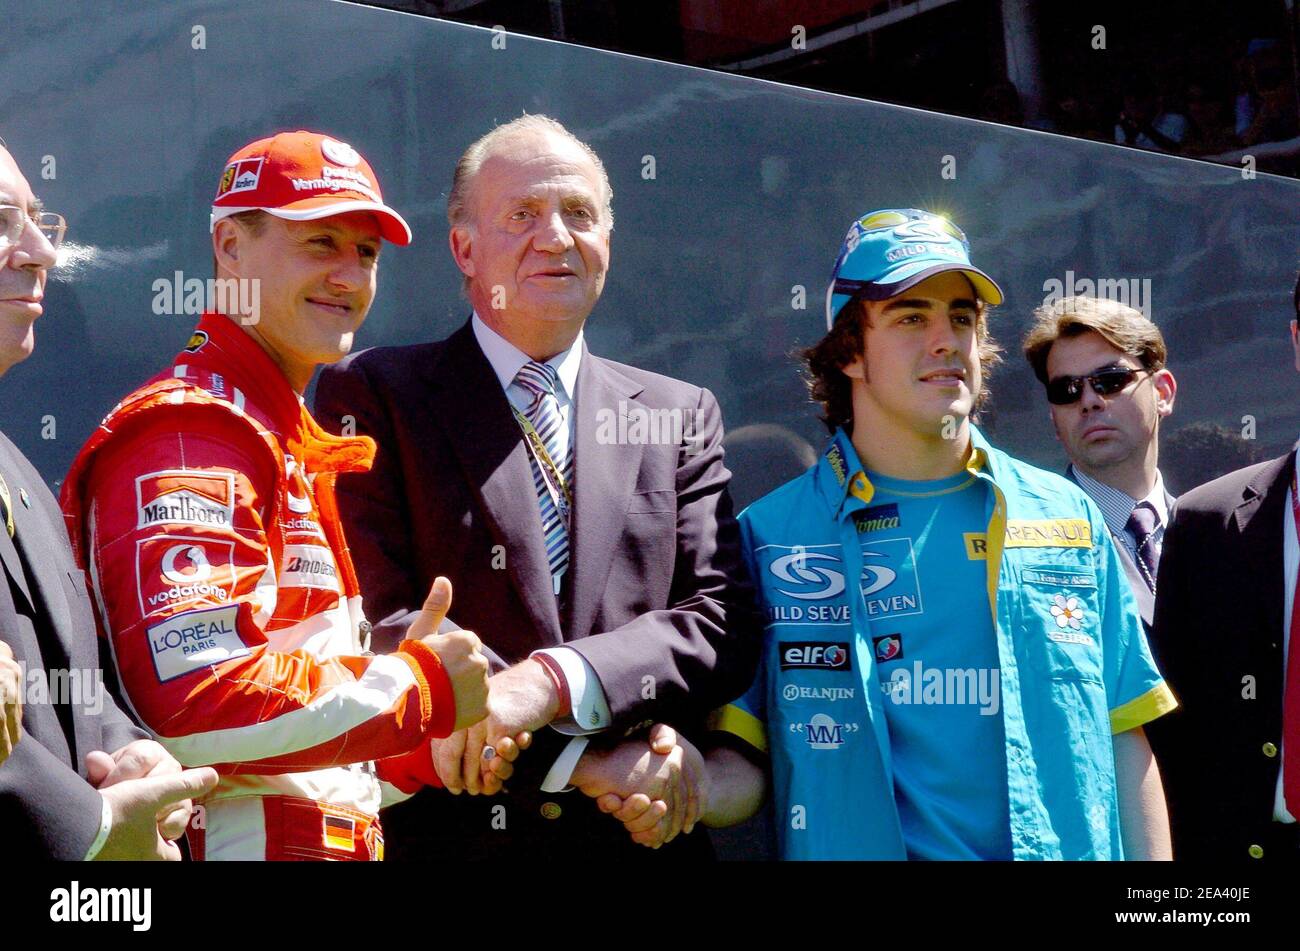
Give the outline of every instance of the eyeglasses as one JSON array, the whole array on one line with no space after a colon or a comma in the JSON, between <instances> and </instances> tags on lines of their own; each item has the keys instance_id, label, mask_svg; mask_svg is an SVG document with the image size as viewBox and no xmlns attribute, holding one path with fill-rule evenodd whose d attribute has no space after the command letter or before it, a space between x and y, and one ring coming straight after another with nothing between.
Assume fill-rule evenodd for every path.
<instances>
[{"instance_id":1,"label":"eyeglasses","mask_svg":"<svg viewBox=\"0 0 1300 951\"><path fill-rule=\"evenodd\" d=\"M1101 396L1110 396L1121 391L1131 384L1138 375L1145 371L1123 366L1115 366L1101 369L1091 374L1074 377L1060 377L1047 382L1046 391L1049 402L1055 405L1071 405L1082 398L1084 383L1090 385L1095 393Z\"/></svg>"},{"instance_id":2,"label":"eyeglasses","mask_svg":"<svg viewBox=\"0 0 1300 951\"><path fill-rule=\"evenodd\" d=\"M59 249L66 230L66 221L60 214L49 212L41 212L33 216L18 206L0 204L0 253L7 251L20 243L26 227L29 223L36 227L49 242L55 251Z\"/></svg>"}]
</instances>

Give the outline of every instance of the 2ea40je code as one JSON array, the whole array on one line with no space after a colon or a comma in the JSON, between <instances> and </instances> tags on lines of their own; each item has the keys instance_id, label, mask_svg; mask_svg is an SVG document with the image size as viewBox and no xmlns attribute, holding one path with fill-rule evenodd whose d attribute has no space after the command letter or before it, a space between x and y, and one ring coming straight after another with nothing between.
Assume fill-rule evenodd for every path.
<instances>
[{"instance_id":1,"label":"2ea40je code","mask_svg":"<svg viewBox=\"0 0 1300 951\"><path fill-rule=\"evenodd\" d=\"M1215 899L1244 900L1250 897L1248 887L1199 887L1195 890L1197 899Z\"/></svg>"},{"instance_id":2,"label":"2ea40je code","mask_svg":"<svg viewBox=\"0 0 1300 951\"><path fill-rule=\"evenodd\" d=\"M1128 898L1158 902L1174 899L1219 900L1232 900L1241 901L1250 899L1250 888L1239 886L1237 887L1202 887L1194 888L1184 887L1148 889L1142 888L1128 888Z\"/></svg>"}]
</instances>

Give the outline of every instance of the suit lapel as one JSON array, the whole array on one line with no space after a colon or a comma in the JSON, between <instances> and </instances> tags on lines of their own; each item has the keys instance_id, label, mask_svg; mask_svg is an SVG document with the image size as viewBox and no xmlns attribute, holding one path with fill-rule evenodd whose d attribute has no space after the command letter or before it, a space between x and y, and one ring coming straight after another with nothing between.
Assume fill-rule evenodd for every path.
<instances>
[{"instance_id":1,"label":"suit lapel","mask_svg":"<svg viewBox=\"0 0 1300 951\"><path fill-rule=\"evenodd\" d=\"M17 508L22 506L19 495L20 485L15 481L16 471L7 445L0 443L0 479L3 479L8 490L9 502L16 530L15 538L11 539L6 529L0 526L0 559L13 586L26 600L28 606L34 606L34 601L17 548L18 513Z\"/></svg>"},{"instance_id":2,"label":"suit lapel","mask_svg":"<svg viewBox=\"0 0 1300 951\"><path fill-rule=\"evenodd\" d=\"M1231 555L1240 567L1236 576L1246 581L1253 591L1239 593L1244 611L1255 611L1256 623L1243 624L1242 629L1255 634L1255 646L1261 650L1278 639L1283 627L1284 599L1282 562L1283 544L1283 523L1286 494L1295 461L1295 452L1266 465L1243 490L1241 502L1234 512L1239 534L1239 549Z\"/></svg>"},{"instance_id":3,"label":"suit lapel","mask_svg":"<svg viewBox=\"0 0 1300 951\"><path fill-rule=\"evenodd\" d=\"M508 574L544 641L561 643L560 622L543 537L540 512L527 448L500 383L467 324L449 338L441 359L430 370L431 416L448 433L449 443L469 485L473 488L496 541L503 546Z\"/></svg>"},{"instance_id":4,"label":"suit lapel","mask_svg":"<svg viewBox=\"0 0 1300 951\"><path fill-rule=\"evenodd\" d=\"M589 635L612 564L614 546L620 536L640 465L643 445L611 437L608 429L612 425L618 433L618 417L627 415L628 404L643 388L585 349L579 371L573 423L575 427L575 508L571 530L571 591L569 621L565 629L572 639Z\"/></svg>"},{"instance_id":5,"label":"suit lapel","mask_svg":"<svg viewBox=\"0 0 1300 951\"><path fill-rule=\"evenodd\" d=\"M68 666L73 653L74 640L88 633L75 629L69 607L66 570L59 564L60 538L51 532L64 532L61 513L43 484L31 484L7 455L3 460L12 497L15 534L12 544L19 567L18 579L26 578L27 585L23 589L27 595L35 618L54 635L56 643L42 648L47 669ZM7 532L0 532L8 544Z\"/></svg>"}]
</instances>

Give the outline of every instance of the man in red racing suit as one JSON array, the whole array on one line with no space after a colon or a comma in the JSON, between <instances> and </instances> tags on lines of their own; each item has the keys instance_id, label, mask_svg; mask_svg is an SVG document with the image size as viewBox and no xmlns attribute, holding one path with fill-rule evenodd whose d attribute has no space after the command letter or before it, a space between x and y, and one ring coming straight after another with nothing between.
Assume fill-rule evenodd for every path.
<instances>
[{"instance_id":1,"label":"man in red racing suit","mask_svg":"<svg viewBox=\"0 0 1300 951\"><path fill-rule=\"evenodd\" d=\"M433 634L450 601L450 585L440 578L410 636L393 655L368 654L369 629L336 508L334 483L338 473L369 469L375 446L368 437L335 437L317 427L287 374L308 379L315 365L277 349L277 335L300 318L264 309L257 324L222 314L204 314L189 344L164 372L117 404L83 448L65 481L62 500L77 557L91 578L103 633L108 638L123 690L137 718L182 765L213 765L222 777L187 835L196 859L381 859L383 848L377 816L380 806L415 791L432 770L427 742L481 719L486 711L486 662L472 633ZM319 251L309 238L301 244L310 265L320 262L326 290L360 323L371 297L348 288L365 280L355 249L393 233L382 212L355 217L344 227L321 215L334 250ZM346 145L309 133L294 133L259 142L263 180L275 172L276 157L312 152L327 162L356 156ZM274 219L260 228L284 227L288 236L315 234L315 220ZM265 245L239 234L245 264ZM334 214L361 199L339 198ZM218 242L235 227L232 222L217 232Z\"/></svg>"}]
</instances>

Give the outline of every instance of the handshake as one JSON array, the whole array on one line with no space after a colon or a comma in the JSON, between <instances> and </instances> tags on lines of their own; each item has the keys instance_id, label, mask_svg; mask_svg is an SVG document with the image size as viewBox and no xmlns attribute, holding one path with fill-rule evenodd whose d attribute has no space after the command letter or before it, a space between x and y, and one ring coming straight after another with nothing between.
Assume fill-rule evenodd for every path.
<instances>
[{"instance_id":1,"label":"handshake","mask_svg":"<svg viewBox=\"0 0 1300 951\"><path fill-rule=\"evenodd\" d=\"M500 791L513 772L518 755L530 746L533 732L554 720L560 705L559 689L543 665L530 659L491 676L479 637L467 630L436 634L451 607L452 587L446 578L438 577L407 634L437 653L451 682L456 704L454 732L448 737L428 741L437 782L453 794L492 795ZM645 739L628 740L607 748L588 747L574 769L569 782L625 827L634 842L654 848L690 831L708 812L709 780L705 761L697 749L668 725L656 724Z\"/></svg>"}]
</instances>

